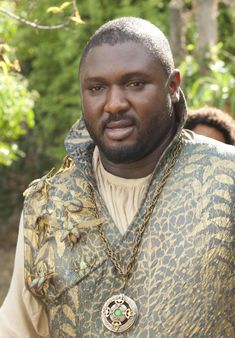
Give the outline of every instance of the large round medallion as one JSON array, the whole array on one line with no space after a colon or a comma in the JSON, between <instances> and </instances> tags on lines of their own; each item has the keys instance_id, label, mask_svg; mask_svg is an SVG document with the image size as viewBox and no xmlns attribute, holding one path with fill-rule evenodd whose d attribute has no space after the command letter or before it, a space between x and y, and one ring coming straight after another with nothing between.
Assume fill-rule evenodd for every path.
<instances>
[{"instance_id":1,"label":"large round medallion","mask_svg":"<svg viewBox=\"0 0 235 338\"><path fill-rule=\"evenodd\" d=\"M129 329L133 325L137 318L138 314L138 310L136 304L132 299L128 297L123 294L118 294L120 295L115 295L109 298L105 303L102 309L102 321L106 328L113 332L123 332Z\"/></svg>"}]
</instances>

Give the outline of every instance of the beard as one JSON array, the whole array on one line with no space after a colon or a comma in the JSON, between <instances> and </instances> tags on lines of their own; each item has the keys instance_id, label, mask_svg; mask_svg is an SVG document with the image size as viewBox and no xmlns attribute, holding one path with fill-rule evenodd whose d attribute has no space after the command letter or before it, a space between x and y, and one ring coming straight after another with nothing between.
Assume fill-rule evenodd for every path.
<instances>
[{"instance_id":1,"label":"beard","mask_svg":"<svg viewBox=\"0 0 235 338\"><path fill-rule=\"evenodd\" d=\"M101 136L105 128L108 123L114 121L126 120L130 121L134 125L135 125L138 131L138 135L134 143L128 145L122 144L113 146L109 146L104 143L101 138L98 138L93 128L89 122L84 118L85 124L88 131L96 146L97 145L99 150L109 161L117 164L120 163L132 163L136 161L140 160L152 152L160 145L169 129L171 125L169 122L169 128L165 131L158 131L161 129L161 125L159 125L159 118L157 114L149 121L147 128L141 130L140 125L136 119L132 117L121 114L115 114L117 115L112 115L101 125L100 132ZM161 115L170 120L173 115L173 107L166 103Z\"/></svg>"},{"instance_id":2,"label":"beard","mask_svg":"<svg viewBox=\"0 0 235 338\"><path fill-rule=\"evenodd\" d=\"M145 156L146 144L141 140L143 139L137 139L135 143L136 144L128 145L123 145L112 147L108 147L102 142L97 140L97 141L94 140L99 149L99 150L110 162L118 164L119 163L129 163L134 162L139 160L143 157Z\"/></svg>"}]
</instances>

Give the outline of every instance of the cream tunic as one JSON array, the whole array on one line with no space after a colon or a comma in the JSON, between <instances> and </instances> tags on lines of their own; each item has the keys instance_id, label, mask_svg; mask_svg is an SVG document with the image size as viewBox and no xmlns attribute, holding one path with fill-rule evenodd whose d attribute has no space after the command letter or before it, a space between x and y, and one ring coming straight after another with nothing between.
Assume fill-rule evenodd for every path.
<instances>
[{"instance_id":1,"label":"cream tunic","mask_svg":"<svg viewBox=\"0 0 235 338\"><path fill-rule=\"evenodd\" d=\"M14 270L10 287L6 298L0 310L0 338L40 338L44 337L49 338L49 333L47 316L43 304L38 301L28 290L25 286L24 281L24 248L23 221L21 217L15 260ZM112 175L105 170L99 158L98 148L95 148L93 159L93 167L99 191L119 231L123 234L132 220L140 205L152 175L138 179L125 179Z\"/></svg>"},{"instance_id":2,"label":"cream tunic","mask_svg":"<svg viewBox=\"0 0 235 338\"><path fill-rule=\"evenodd\" d=\"M107 207L109 212L118 228L121 233L124 234L139 208L141 202L144 196L147 187L152 175L151 174L146 177L141 178L137 179L125 179L111 174L105 170L101 162L99 157L98 148L96 147L94 151L93 162L93 167L99 191Z\"/></svg>"}]
</instances>

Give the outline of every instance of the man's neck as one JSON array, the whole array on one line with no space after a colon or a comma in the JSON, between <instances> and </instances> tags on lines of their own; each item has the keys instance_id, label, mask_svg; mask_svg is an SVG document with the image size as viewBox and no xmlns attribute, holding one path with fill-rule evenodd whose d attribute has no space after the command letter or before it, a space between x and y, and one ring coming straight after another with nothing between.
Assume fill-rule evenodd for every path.
<instances>
[{"instance_id":1,"label":"man's neck","mask_svg":"<svg viewBox=\"0 0 235 338\"><path fill-rule=\"evenodd\" d=\"M137 161L129 163L114 163L110 161L101 153L100 154L101 161L106 171L116 176L122 177L128 179L135 179L143 177L150 175L153 171L159 160L162 154L167 147L173 139L176 132L176 128L174 125L169 131L159 146L154 149L155 150L143 158Z\"/></svg>"}]
</instances>

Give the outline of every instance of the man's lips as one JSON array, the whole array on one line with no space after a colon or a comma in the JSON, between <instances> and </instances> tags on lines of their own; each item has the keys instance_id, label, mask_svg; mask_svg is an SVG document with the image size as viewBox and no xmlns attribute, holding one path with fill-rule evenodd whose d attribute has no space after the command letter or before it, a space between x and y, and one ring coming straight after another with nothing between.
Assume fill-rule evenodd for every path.
<instances>
[{"instance_id":1,"label":"man's lips","mask_svg":"<svg viewBox=\"0 0 235 338\"><path fill-rule=\"evenodd\" d=\"M130 136L134 129L134 125L131 121L125 120L120 120L118 121L112 121L107 123L105 127L105 133L109 139L117 141L120 141Z\"/></svg>"}]
</instances>

